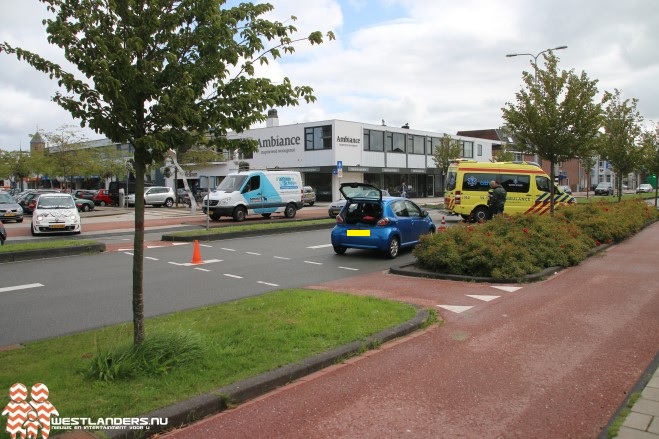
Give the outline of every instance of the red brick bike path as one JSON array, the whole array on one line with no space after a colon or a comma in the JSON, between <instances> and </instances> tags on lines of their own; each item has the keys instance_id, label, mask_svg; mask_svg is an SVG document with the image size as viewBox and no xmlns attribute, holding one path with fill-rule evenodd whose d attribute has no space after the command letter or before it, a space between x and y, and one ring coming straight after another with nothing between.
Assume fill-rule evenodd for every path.
<instances>
[{"instance_id":1,"label":"red brick bike path","mask_svg":"<svg viewBox=\"0 0 659 439\"><path fill-rule=\"evenodd\" d=\"M445 322L308 377L235 408L162 436L166 438L358 438L594 438L600 433L654 357L659 346L659 278L655 264L659 257L659 224L652 225L634 237L544 281L525 285L517 291L504 291L491 285L415 278L376 273L310 286L316 288L402 300L437 309ZM442 309L436 305L474 305L470 310L458 314Z\"/></svg>"}]
</instances>

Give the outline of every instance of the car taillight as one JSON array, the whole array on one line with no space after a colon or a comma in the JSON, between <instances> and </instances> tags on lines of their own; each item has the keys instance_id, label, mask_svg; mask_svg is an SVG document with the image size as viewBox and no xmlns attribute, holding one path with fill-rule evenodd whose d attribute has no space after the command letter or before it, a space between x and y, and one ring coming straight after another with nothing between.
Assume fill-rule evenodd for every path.
<instances>
[{"instance_id":1,"label":"car taillight","mask_svg":"<svg viewBox=\"0 0 659 439\"><path fill-rule=\"evenodd\" d=\"M389 224L390 223L390 219L386 217L385 218L381 218L376 224L378 226L385 226Z\"/></svg>"}]
</instances>

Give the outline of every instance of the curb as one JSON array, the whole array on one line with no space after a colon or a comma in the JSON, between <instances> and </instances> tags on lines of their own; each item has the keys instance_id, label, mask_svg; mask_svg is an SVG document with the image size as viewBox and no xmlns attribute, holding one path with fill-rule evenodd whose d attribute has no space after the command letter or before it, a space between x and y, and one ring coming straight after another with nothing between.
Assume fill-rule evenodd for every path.
<instances>
[{"instance_id":1,"label":"curb","mask_svg":"<svg viewBox=\"0 0 659 439\"><path fill-rule=\"evenodd\" d=\"M157 433L172 430L225 410L231 405L240 404L313 373L351 357L357 356L366 350L375 349L379 345L391 340L404 336L423 327L430 317L428 309L416 307L416 316L400 325L387 329L366 338L270 371L223 387L210 392L149 413L141 416L147 418L168 419L168 424L164 426L157 425L148 427L144 430L103 430L104 437L115 439L134 439L148 437ZM93 437L90 432L78 430L64 433L56 437L63 439L72 439L86 433Z\"/></svg>"},{"instance_id":2,"label":"curb","mask_svg":"<svg viewBox=\"0 0 659 439\"><path fill-rule=\"evenodd\" d=\"M43 259L91 253L106 252L106 245L102 243L95 243L93 244L87 244L51 249L29 250L24 250L4 253L0 253L0 263L4 263L21 261L39 259Z\"/></svg>"},{"instance_id":3,"label":"curb","mask_svg":"<svg viewBox=\"0 0 659 439\"><path fill-rule=\"evenodd\" d=\"M214 233L202 234L191 236L185 236L169 235L165 234L161 236L161 241L174 242L192 242L196 240L201 241L211 241L243 237L260 236L278 234L302 231L306 231L332 228L336 225L333 223L326 224L300 225L299 224L294 227L267 228L263 229L221 233Z\"/></svg>"}]
</instances>

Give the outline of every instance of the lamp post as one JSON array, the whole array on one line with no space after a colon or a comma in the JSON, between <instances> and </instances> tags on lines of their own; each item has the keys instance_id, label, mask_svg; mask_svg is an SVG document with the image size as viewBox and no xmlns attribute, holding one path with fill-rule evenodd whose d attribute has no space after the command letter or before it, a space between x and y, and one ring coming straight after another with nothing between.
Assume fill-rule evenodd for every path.
<instances>
[{"instance_id":1,"label":"lamp post","mask_svg":"<svg viewBox=\"0 0 659 439\"><path fill-rule=\"evenodd\" d=\"M542 51L534 55L530 53L514 53L506 54L506 57L529 56L533 58L534 60L534 67L537 72L537 61L539 56L547 52L552 51L565 49L568 47L565 45L562 46L559 46L554 48L550 48Z\"/></svg>"}]
</instances>

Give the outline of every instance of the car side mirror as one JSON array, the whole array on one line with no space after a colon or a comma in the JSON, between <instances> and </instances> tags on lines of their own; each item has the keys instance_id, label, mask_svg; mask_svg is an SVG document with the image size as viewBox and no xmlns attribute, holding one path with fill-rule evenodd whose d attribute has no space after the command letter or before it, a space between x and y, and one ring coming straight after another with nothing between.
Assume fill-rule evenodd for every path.
<instances>
[{"instance_id":1,"label":"car side mirror","mask_svg":"<svg viewBox=\"0 0 659 439\"><path fill-rule=\"evenodd\" d=\"M427 210L422 210L421 215L421 217L425 217L424 218L428 216L429 214Z\"/></svg>"}]
</instances>

